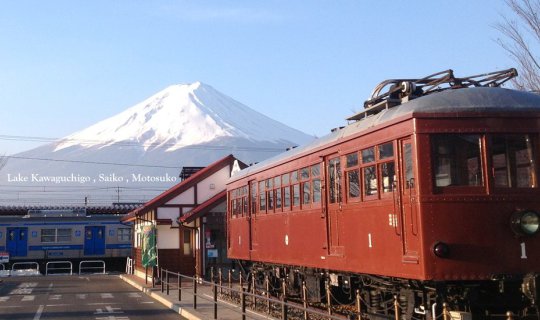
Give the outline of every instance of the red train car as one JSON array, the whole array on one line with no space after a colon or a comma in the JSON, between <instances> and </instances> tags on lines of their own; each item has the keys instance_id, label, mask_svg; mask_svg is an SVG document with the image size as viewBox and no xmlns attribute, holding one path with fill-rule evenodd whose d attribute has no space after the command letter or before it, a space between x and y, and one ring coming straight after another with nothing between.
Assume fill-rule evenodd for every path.
<instances>
[{"instance_id":1,"label":"red train car","mask_svg":"<svg viewBox=\"0 0 540 320\"><path fill-rule=\"evenodd\" d=\"M442 315L444 302L451 317L474 319L504 317L509 310L518 317L538 319L540 256L539 217L540 208L539 167L540 159L540 95L501 88L501 84L517 74L514 69L466 78L455 78L451 70L424 78L388 80L377 87L363 112L349 118L349 124L310 144L292 149L276 157L244 169L230 179L228 186L228 255L260 275L265 274L275 281L286 277L290 292L300 291L302 280L306 283L312 300L323 298L325 280L330 283L334 297L345 298L360 289L363 315L370 319L386 318L396 312L405 319L432 319Z\"/></svg>"}]
</instances>

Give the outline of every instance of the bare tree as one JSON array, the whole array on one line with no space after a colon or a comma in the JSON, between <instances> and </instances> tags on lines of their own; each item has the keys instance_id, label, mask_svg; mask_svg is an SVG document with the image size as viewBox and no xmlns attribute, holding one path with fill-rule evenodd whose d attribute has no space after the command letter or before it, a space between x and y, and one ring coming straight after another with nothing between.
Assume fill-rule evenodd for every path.
<instances>
[{"instance_id":1,"label":"bare tree","mask_svg":"<svg viewBox=\"0 0 540 320\"><path fill-rule=\"evenodd\" d=\"M495 25L496 29L502 33L503 37L496 40L501 46L511 57L517 64L517 68L520 76L512 80L514 85L517 89L540 92L540 66L539 57L535 55L534 49L537 49L540 44L540 0L504 0L512 12L512 16L502 16L503 21Z\"/></svg>"}]
</instances>

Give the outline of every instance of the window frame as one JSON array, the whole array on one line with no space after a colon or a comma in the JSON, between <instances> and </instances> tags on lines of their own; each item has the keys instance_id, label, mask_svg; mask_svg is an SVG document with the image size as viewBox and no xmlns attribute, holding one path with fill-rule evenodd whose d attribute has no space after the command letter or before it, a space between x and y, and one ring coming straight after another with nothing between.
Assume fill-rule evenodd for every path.
<instances>
[{"instance_id":1,"label":"window frame","mask_svg":"<svg viewBox=\"0 0 540 320\"><path fill-rule=\"evenodd\" d=\"M68 243L72 241L73 235L73 229L71 228L43 228L41 229L40 230L40 242L43 243ZM67 234L62 235L60 234L60 230L65 231L67 231ZM51 234L44 235L44 231L52 231ZM44 237L48 237L52 241L44 241ZM66 237L68 238L63 238Z\"/></svg>"},{"instance_id":2,"label":"window frame","mask_svg":"<svg viewBox=\"0 0 540 320\"><path fill-rule=\"evenodd\" d=\"M117 228L117 241L122 242L131 242L132 238L132 228ZM127 236L127 240L126 237L126 235ZM127 235L126 234L127 231Z\"/></svg>"}]
</instances>

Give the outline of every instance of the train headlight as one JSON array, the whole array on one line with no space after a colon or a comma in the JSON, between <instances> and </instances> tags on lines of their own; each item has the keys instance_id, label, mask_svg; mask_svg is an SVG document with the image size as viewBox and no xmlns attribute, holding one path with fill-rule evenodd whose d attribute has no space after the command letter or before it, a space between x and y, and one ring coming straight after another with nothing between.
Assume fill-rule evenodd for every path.
<instances>
[{"instance_id":1,"label":"train headlight","mask_svg":"<svg viewBox=\"0 0 540 320\"><path fill-rule=\"evenodd\" d=\"M450 249L449 245L443 242L438 242L433 245L433 252L437 257L444 258L448 258L450 254Z\"/></svg>"},{"instance_id":2,"label":"train headlight","mask_svg":"<svg viewBox=\"0 0 540 320\"><path fill-rule=\"evenodd\" d=\"M517 235L522 236L531 236L538 233L540 229L540 215L534 211L528 210L526 211L522 211L514 214L511 219L511 225L512 229Z\"/></svg>"}]
</instances>

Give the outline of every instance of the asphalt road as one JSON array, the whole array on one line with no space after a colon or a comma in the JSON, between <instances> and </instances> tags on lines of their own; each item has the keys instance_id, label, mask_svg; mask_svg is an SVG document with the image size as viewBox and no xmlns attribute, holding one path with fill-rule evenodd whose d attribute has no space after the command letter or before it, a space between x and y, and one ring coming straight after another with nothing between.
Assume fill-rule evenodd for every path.
<instances>
[{"instance_id":1,"label":"asphalt road","mask_svg":"<svg viewBox=\"0 0 540 320\"><path fill-rule=\"evenodd\" d=\"M71 319L112 320L157 319L161 320L184 319L174 312L123 281L114 275L93 275L89 276L47 276L2 278L0 285L0 319L11 320L19 319L38 320L44 319L67 320Z\"/></svg>"}]
</instances>

